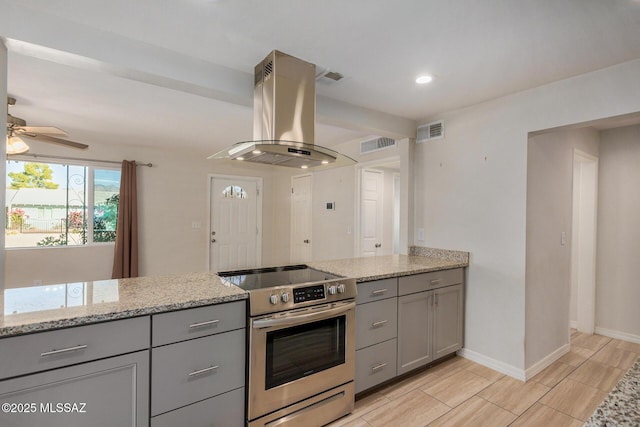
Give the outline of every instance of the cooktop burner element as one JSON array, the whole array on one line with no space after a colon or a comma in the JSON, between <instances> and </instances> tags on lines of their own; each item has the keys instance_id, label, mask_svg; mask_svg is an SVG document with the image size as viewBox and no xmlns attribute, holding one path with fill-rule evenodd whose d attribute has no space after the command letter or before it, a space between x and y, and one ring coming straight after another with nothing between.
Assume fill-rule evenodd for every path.
<instances>
[{"instance_id":1,"label":"cooktop burner element","mask_svg":"<svg viewBox=\"0 0 640 427\"><path fill-rule=\"evenodd\" d=\"M357 292L355 279L345 278L311 268L306 265L287 266L222 272L217 273L221 278L249 292L249 303L250 315L253 316L284 311L308 306L345 300L355 298Z\"/></svg>"}]
</instances>

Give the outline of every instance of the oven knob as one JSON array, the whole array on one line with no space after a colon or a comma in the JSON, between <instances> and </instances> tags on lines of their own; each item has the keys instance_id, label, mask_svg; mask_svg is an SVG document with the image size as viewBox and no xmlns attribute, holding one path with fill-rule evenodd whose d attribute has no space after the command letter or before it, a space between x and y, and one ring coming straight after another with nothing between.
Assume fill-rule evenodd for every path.
<instances>
[{"instance_id":1,"label":"oven knob","mask_svg":"<svg viewBox=\"0 0 640 427\"><path fill-rule=\"evenodd\" d=\"M345 293L345 285L341 283L342 284L338 284L337 289L338 293Z\"/></svg>"},{"instance_id":2,"label":"oven knob","mask_svg":"<svg viewBox=\"0 0 640 427\"><path fill-rule=\"evenodd\" d=\"M335 295L337 291L337 289L335 285L332 285L328 287L328 293L331 295Z\"/></svg>"},{"instance_id":3,"label":"oven knob","mask_svg":"<svg viewBox=\"0 0 640 427\"><path fill-rule=\"evenodd\" d=\"M283 303L287 303L289 300L289 294L286 292L285 292L281 294L281 299Z\"/></svg>"},{"instance_id":4,"label":"oven knob","mask_svg":"<svg viewBox=\"0 0 640 427\"><path fill-rule=\"evenodd\" d=\"M278 303L278 299L277 295L271 295L270 298L270 303L274 305L276 305Z\"/></svg>"}]
</instances>

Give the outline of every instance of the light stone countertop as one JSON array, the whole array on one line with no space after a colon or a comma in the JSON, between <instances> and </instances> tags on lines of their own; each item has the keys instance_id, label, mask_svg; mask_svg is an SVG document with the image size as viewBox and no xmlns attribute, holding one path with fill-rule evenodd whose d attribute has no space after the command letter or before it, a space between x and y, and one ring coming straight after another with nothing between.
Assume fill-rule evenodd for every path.
<instances>
[{"instance_id":1,"label":"light stone countertop","mask_svg":"<svg viewBox=\"0 0 640 427\"><path fill-rule=\"evenodd\" d=\"M420 256L394 255L387 256L368 257L327 261L307 263L309 266L325 272L336 274L342 276L356 278L357 282L362 282L395 277L410 275L434 271L450 269L468 266L468 260L462 259L449 259Z\"/></svg>"},{"instance_id":2,"label":"light stone countertop","mask_svg":"<svg viewBox=\"0 0 640 427\"><path fill-rule=\"evenodd\" d=\"M138 316L246 299L249 294L240 288L223 281L216 275L211 273L192 273L168 276L95 281L9 289L5 289L0 320L0 337L6 337Z\"/></svg>"},{"instance_id":3,"label":"light stone countertop","mask_svg":"<svg viewBox=\"0 0 640 427\"><path fill-rule=\"evenodd\" d=\"M0 338L8 337L139 316L247 299L247 292L223 280L213 273L190 273L167 276L95 281L7 289L0 296ZM411 251L419 256L396 255L335 260L309 263L311 267L327 272L347 277L353 277L360 282L468 266L468 253L415 247Z\"/></svg>"}]
</instances>

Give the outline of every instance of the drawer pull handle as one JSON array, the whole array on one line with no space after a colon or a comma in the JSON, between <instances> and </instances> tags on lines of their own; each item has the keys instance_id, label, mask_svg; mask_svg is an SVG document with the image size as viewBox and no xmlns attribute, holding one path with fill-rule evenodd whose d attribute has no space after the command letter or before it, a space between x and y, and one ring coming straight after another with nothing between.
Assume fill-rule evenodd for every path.
<instances>
[{"instance_id":1,"label":"drawer pull handle","mask_svg":"<svg viewBox=\"0 0 640 427\"><path fill-rule=\"evenodd\" d=\"M387 366L387 363L382 363L372 367L372 372L376 372L382 369Z\"/></svg>"},{"instance_id":2,"label":"drawer pull handle","mask_svg":"<svg viewBox=\"0 0 640 427\"><path fill-rule=\"evenodd\" d=\"M440 284L442 281L442 279L434 279L429 282L433 285L435 285Z\"/></svg>"},{"instance_id":3,"label":"drawer pull handle","mask_svg":"<svg viewBox=\"0 0 640 427\"><path fill-rule=\"evenodd\" d=\"M387 321L389 320L381 320L372 323L372 327L376 327L381 326L389 322Z\"/></svg>"},{"instance_id":4,"label":"drawer pull handle","mask_svg":"<svg viewBox=\"0 0 640 427\"><path fill-rule=\"evenodd\" d=\"M373 295L380 295L385 293L389 290L387 289L378 289L380 290L375 290L370 293Z\"/></svg>"},{"instance_id":5,"label":"drawer pull handle","mask_svg":"<svg viewBox=\"0 0 640 427\"><path fill-rule=\"evenodd\" d=\"M40 357L45 357L75 351L85 349L89 346L85 345L80 345L76 346L63 349L55 350L50 351L41 353Z\"/></svg>"},{"instance_id":6,"label":"drawer pull handle","mask_svg":"<svg viewBox=\"0 0 640 427\"><path fill-rule=\"evenodd\" d=\"M210 366L210 367L199 370L194 371L188 374L189 377L195 376L210 372L215 370L219 368L219 366L217 365L215 366Z\"/></svg>"},{"instance_id":7,"label":"drawer pull handle","mask_svg":"<svg viewBox=\"0 0 640 427\"><path fill-rule=\"evenodd\" d=\"M196 323L189 325L189 329L196 328L212 325L219 323L219 320L209 320L211 321L199 322L201 323Z\"/></svg>"}]
</instances>

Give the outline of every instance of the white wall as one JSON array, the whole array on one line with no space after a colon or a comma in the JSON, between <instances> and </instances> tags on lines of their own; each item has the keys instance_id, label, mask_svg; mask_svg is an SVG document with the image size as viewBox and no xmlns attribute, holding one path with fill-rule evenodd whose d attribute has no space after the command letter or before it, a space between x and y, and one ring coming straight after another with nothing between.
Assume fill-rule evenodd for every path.
<instances>
[{"instance_id":1,"label":"white wall","mask_svg":"<svg viewBox=\"0 0 640 427\"><path fill-rule=\"evenodd\" d=\"M573 149L577 148L594 156L598 156L599 134L593 127L547 133L530 137L528 145L527 168L526 254L526 266L525 365L528 368L556 350L569 344L569 324L571 273L571 244L573 165ZM566 232L565 245L561 244L561 232Z\"/></svg>"},{"instance_id":2,"label":"white wall","mask_svg":"<svg viewBox=\"0 0 640 427\"><path fill-rule=\"evenodd\" d=\"M415 149L415 212L414 227L426 229L426 246L471 251L466 292L465 355L514 376L524 377L524 369L537 361L525 359L525 319L526 177L528 132L640 111L640 59L497 99L461 110L426 118L424 123L439 119L445 119L446 139L417 145ZM540 310L544 308L530 305L528 310ZM542 344L534 339L527 346Z\"/></svg>"},{"instance_id":3,"label":"white wall","mask_svg":"<svg viewBox=\"0 0 640 427\"><path fill-rule=\"evenodd\" d=\"M0 39L0 100L4 100L7 99L7 69L8 53L3 41ZM2 102L0 108L0 123L2 129L6 129L7 105L6 103ZM6 150L0 150L0 173L2 177L6 176ZM5 263L4 250L3 250L0 259L0 280L4 280ZM6 195L4 191L0 191L0 206L5 206L5 197ZM0 236L0 249L4 249L5 244L5 235L3 231ZM0 220L0 224L3 230L5 229L5 215L0 215L2 217ZM0 286L0 292L4 287ZM3 298L3 294L1 291L0 293ZM5 121L1 119L5 117ZM4 184L4 179L1 180Z\"/></svg>"},{"instance_id":4,"label":"white wall","mask_svg":"<svg viewBox=\"0 0 640 427\"><path fill-rule=\"evenodd\" d=\"M268 166L254 165L247 169L221 165L206 158L203 153L187 153L177 149L171 150L119 145L103 146L89 142L91 148L81 152L30 141L32 152L68 156L114 160L128 159L154 163L152 168L138 167L139 237L140 275L157 275L201 271L206 271L208 264L208 174L222 174L258 176L263 177L263 264L273 264L282 263L282 252L279 243L280 226L277 220L281 212L288 212L289 205L276 190L278 179L274 178L274 169ZM113 255L113 245L73 248L43 248L6 250L5 286L10 287L29 286L39 279L45 284L110 278ZM191 228L194 221L202 223L201 229ZM286 257L288 261L288 244Z\"/></svg>"},{"instance_id":5,"label":"white wall","mask_svg":"<svg viewBox=\"0 0 640 427\"><path fill-rule=\"evenodd\" d=\"M313 259L317 261L330 259L349 258L354 256L355 174L353 166L349 166L313 173L312 227L312 237ZM325 210L325 202L335 202L335 210Z\"/></svg>"},{"instance_id":6,"label":"white wall","mask_svg":"<svg viewBox=\"0 0 640 427\"><path fill-rule=\"evenodd\" d=\"M640 342L640 311L637 306L640 299L640 264L637 259L640 252L640 125L602 131L601 138L599 168L599 197L596 277L596 328Z\"/></svg>"}]
</instances>

